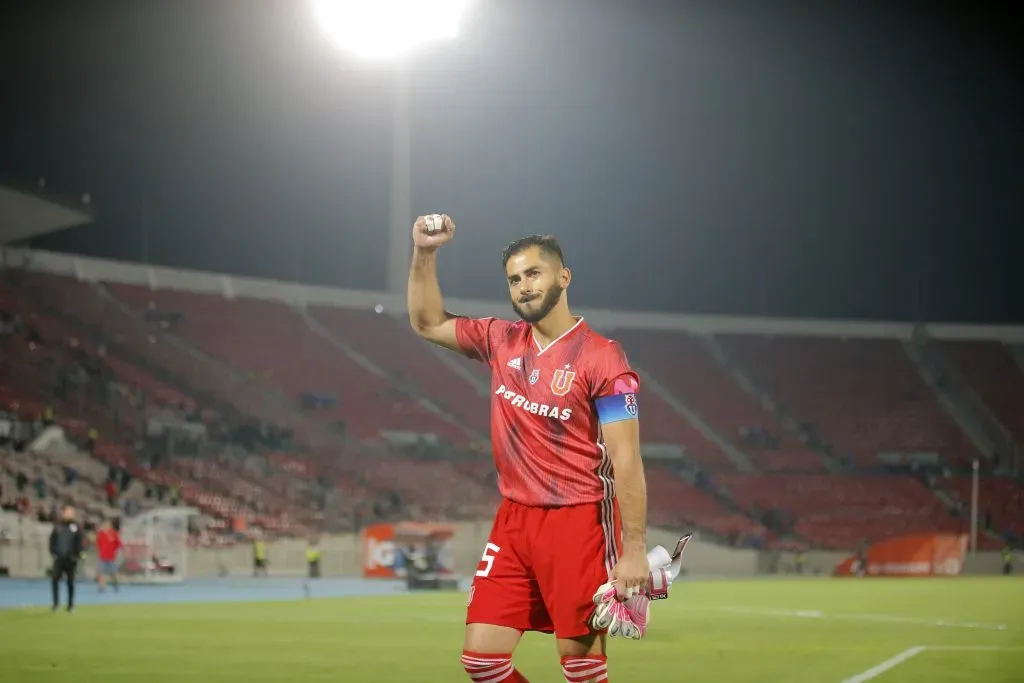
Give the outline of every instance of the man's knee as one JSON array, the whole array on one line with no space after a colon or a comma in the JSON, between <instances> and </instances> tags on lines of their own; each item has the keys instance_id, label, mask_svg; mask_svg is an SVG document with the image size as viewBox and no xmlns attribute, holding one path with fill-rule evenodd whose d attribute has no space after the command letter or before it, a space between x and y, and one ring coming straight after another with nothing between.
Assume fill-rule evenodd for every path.
<instances>
[{"instance_id":1,"label":"man's knee","mask_svg":"<svg viewBox=\"0 0 1024 683\"><path fill-rule=\"evenodd\" d=\"M601 653L581 656L562 656L561 661L564 679L569 683L603 683L608 681L607 657Z\"/></svg>"},{"instance_id":2,"label":"man's knee","mask_svg":"<svg viewBox=\"0 0 1024 683\"><path fill-rule=\"evenodd\" d=\"M522 634L518 629L493 624L475 623L466 624L464 640L464 650L472 652L497 654L513 652L521 638Z\"/></svg>"},{"instance_id":3,"label":"man's knee","mask_svg":"<svg viewBox=\"0 0 1024 683\"><path fill-rule=\"evenodd\" d=\"M512 663L512 654L522 635L520 631L513 628L491 624L470 623L466 627L461 664L471 680L483 683L528 683L527 679L518 672Z\"/></svg>"},{"instance_id":4,"label":"man's knee","mask_svg":"<svg viewBox=\"0 0 1024 683\"><path fill-rule=\"evenodd\" d=\"M512 663L511 654L482 653L464 650L461 659L464 669L471 680L481 682L505 682L516 672Z\"/></svg>"},{"instance_id":5,"label":"man's knee","mask_svg":"<svg viewBox=\"0 0 1024 683\"><path fill-rule=\"evenodd\" d=\"M591 632L585 635L576 637L558 637L557 644L559 656L563 658L570 657L580 657L606 654L607 635L603 633Z\"/></svg>"}]
</instances>

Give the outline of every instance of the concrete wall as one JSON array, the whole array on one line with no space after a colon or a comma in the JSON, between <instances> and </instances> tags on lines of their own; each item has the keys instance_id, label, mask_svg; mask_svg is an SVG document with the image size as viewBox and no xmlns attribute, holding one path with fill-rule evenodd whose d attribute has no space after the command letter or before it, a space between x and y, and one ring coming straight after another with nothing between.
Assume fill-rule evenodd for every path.
<instances>
[{"instance_id":1,"label":"concrete wall","mask_svg":"<svg viewBox=\"0 0 1024 683\"><path fill-rule=\"evenodd\" d=\"M795 564L795 553L728 548L703 541L697 536L687 548L684 565L689 576L708 577L749 577L772 572L791 573ZM43 577L50 563L46 540L49 528L33 523L19 536L7 535L12 541L0 545L0 565L6 565L14 577ZM224 548L199 548L190 550L188 556L188 575L194 577L213 577L222 575L247 576L252 574L252 548L248 544ZM356 534L321 536L322 571L325 576L360 576L362 572L362 542ZM456 573L471 577L477 566L491 526L488 521L456 524L453 550ZM282 539L268 542L269 574L279 576L299 576L305 573L305 541L301 539ZM837 564L847 557L849 553L813 551L806 553L804 571L808 575L830 575ZM1001 554L996 551L968 556L964 568L964 575L999 574L1002 570ZM649 546L660 544L671 549L679 538L677 533L661 529L652 529L649 533ZM90 576L94 561L93 556L87 566Z\"/></svg>"},{"instance_id":2,"label":"concrete wall","mask_svg":"<svg viewBox=\"0 0 1024 683\"><path fill-rule=\"evenodd\" d=\"M758 552L721 547L695 539L686 552L686 569L693 575L753 576L756 572ZM244 546L227 549L198 549L190 553L189 574L199 576L214 576L222 571L239 575L251 573L252 561L251 547ZM351 534L321 537L322 569L325 575L360 575L362 570L362 546L359 538ZM476 571L490 528L490 520L457 524L452 548L456 572L468 577ZM268 558L272 574L296 575L305 571L305 546L303 541L281 540L268 544ZM649 534L649 545L661 544L671 549L678 539L678 534L654 528Z\"/></svg>"}]
</instances>

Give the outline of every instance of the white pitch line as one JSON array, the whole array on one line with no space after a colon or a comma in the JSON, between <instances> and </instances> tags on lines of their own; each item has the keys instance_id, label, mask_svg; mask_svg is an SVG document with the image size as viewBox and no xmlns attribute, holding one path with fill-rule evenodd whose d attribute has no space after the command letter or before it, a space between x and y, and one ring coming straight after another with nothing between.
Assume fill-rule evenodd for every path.
<instances>
[{"instance_id":1,"label":"white pitch line","mask_svg":"<svg viewBox=\"0 0 1024 683\"><path fill-rule=\"evenodd\" d=\"M879 623L892 623L909 624L945 628L960 628L967 629L1000 631L1013 630L1009 626L1002 624L993 624L969 621L965 622L943 619L930 619L877 614L839 613L829 614L816 610L756 609L736 606L716 608L711 611L719 611L766 616L856 621Z\"/></svg>"},{"instance_id":2,"label":"white pitch line","mask_svg":"<svg viewBox=\"0 0 1024 683\"><path fill-rule=\"evenodd\" d=\"M927 648L923 646L916 646L908 649L855 676L846 679L841 683L861 683L875 678L885 672L904 662L926 650Z\"/></svg>"},{"instance_id":3,"label":"white pitch line","mask_svg":"<svg viewBox=\"0 0 1024 683\"><path fill-rule=\"evenodd\" d=\"M994 646L978 645L974 646L968 645L961 646L957 645L932 645L925 648L930 651L965 652L1020 652L1024 651L1024 646Z\"/></svg>"},{"instance_id":4,"label":"white pitch line","mask_svg":"<svg viewBox=\"0 0 1024 683\"><path fill-rule=\"evenodd\" d=\"M855 676L845 679L840 683L863 683L874 678L917 655L927 651L966 652L1017 652L1024 651L1024 646L1011 646L931 645L929 646L915 646L908 649Z\"/></svg>"}]
</instances>

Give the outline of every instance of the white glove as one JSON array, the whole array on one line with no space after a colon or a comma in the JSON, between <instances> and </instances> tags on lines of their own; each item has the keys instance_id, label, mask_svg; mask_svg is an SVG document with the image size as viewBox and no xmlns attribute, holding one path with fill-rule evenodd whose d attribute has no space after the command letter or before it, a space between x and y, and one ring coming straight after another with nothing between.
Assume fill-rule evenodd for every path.
<instances>
[{"instance_id":1,"label":"white glove","mask_svg":"<svg viewBox=\"0 0 1024 683\"><path fill-rule=\"evenodd\" d=\"M693 534L688 534L679 540L675 549L671 554L661 546L657 546L648 552L647 556L651 570L648 586L624 600L620 599L614 582L607 582L598 589L593 598L595 609L589 620L591 627L599 631L607 631L609 636L640 640L645 633L650 617L649 610L650 600L667 599L669 588L681 571L682 553Z\"/></svg>"}]
</instances>

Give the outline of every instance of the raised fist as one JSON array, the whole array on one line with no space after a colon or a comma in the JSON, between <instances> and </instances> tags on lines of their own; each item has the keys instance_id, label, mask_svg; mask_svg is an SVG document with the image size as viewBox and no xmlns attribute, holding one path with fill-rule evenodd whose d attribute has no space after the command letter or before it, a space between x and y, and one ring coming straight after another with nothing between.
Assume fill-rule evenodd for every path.
<instances>
[{"instance_id":1,"label":"raised fist","mask_svg":"<svg viewBox=\"0 0 1024 683\"><path fill-rule=\"evenodd\" d=\"M413 227L413 240L416 248L434 250L453 239L455 228L455 222L447 215L431 214L417 218Z\"/></svg>"}]
</instances>

